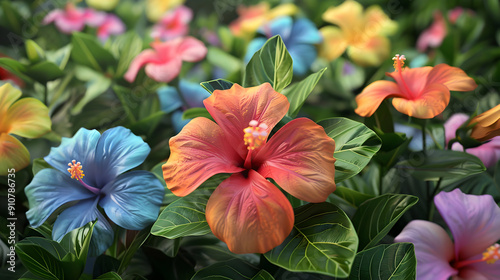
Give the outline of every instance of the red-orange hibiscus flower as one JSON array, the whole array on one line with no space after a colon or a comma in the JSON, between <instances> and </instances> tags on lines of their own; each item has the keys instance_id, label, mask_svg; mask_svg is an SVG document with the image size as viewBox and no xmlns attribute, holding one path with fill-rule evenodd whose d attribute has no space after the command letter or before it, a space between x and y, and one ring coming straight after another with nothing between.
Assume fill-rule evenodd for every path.
<instances>
[{"instance_id":1,"label":"red-orange hibiscus flower","mask_svg":"<svg viewBox=\"0 0 500 280\"><path fill-rule=\"evenodd\" d=\"M333 154L335 147L334 141L328 137L322 127L307 118L295 119L286 124L267 141L268 136L272 129L287 112L289 104L285 96L275 91L268 83L250 88L244 88L236 84L229 90L217 90L204 101L205 106L216 122L200 117L189 122L178 135L170 139L171 156L163 167L163 175L168 188L176 195L183 196L188 195L210 177L219 173L233 173L230 177L222 182L211 195L206 208L206 219L213 233L228 245L229 249L235 253L264 253L282 243L293 228L294 218L293 210L288 200L278 188L265 178L271 178L283 189L297 198L310 202L322 202L335 190L334 175L335 170Z\"/></svg>"},{"instance_id":2,"label":"red-orange hibiscus flower","mask_svg":"<svg viewBox=\"0 0 500 280\"><path fill-rule=\"evenodd\" d=\"M373 114L384 99L394 97L392 101L394 107L400 112L409 116L424 119L432 118L444 111L450 100L450 91L470 91L475 89L477 85L473 79L467 76L467 74L461 69L444 64L440 64L434 67L427 66L411 69L407 67L403 69L405 57L397 54L393 59L395 72L385 74L391 77L397 82L385 81L377 81L370 84L355 98L358 106L355 112L362 117L368 117Z\"/></svg>"}]
</instances>

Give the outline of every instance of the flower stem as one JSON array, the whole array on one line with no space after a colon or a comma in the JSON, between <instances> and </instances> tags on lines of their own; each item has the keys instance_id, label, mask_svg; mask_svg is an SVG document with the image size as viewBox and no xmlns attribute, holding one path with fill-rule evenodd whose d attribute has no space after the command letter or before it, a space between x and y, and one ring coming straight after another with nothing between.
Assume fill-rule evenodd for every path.
<instances>
[{"instance_id":1,"label":"flower stem","mask_svg":"<svg viewBox=\"0 0 500 280\"><path fill-rule=\"evenodd\" d=\"M435 210L434 203L434 198L437 194L439 191L442 180L442 177L440 177L431 195L430 191L429 189L429 194L430 194L428 198L429 202L428 216L428 220L431 221L434 215L434 208Z\"/></svg>"}]
</instances>

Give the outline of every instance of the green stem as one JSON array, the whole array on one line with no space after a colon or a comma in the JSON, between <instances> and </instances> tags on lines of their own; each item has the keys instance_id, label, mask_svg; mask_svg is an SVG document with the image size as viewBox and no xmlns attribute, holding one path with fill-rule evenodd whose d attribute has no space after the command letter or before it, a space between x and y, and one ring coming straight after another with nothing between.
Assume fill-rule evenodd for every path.
<instances>
[{"instance_id":1,"label":"green stem","mask_svg":"<svg viewBox=\"0 0 500 280\"><path fill-rule=\"evenodd\" d=\"M423 152L425 156L426 154L427 147L426 142L426 126L427 120L423 120L422 125L422 138Z\"/></svg>"},{"instance_id":2,"label":"green stem","mask_svg":"<svg viewBox=\"0 0 500 280\"><path fill-rule=\"evenodd\" d=\"M48 101L48 90L47 83L45 83L44 86L44 104L47 106L49 106Z\"/></svg>"},{"instance_id":3,"label":"green stem","mask_svg":"<svg viewBox=\"0 0 500 280\"><path fill-rule=\"evenodd\" d=\"M428 198L429 202L429 206L428 213L429 213L428 218L429 222L430 220L431 222L434 215L434 208L435 210L434 203L434 198L437 194L439 191L442 180L442 177L440 177L431 195L429 189L429 194L430 194Z\"/></svg>"}]
</instances>

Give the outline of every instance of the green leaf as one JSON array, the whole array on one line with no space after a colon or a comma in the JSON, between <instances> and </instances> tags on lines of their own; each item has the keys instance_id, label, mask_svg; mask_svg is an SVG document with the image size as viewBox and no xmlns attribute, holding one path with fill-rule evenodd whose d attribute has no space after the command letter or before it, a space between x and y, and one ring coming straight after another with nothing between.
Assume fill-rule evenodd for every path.
<instances>
[{"instance_id":1,"label":"green leaf","mask_svg":"<svg viewBox=\"0 0 500 280\"><path fill-rule=\"evenodd\" d=\"M352 220L359 237L359 248L363 250L373 247L384 237L407 210L418 202L418 198L414 196L401 194L386 194L366 201L360 205Z\"/></svg>"},{"instance_id":2,"label":"green leaf","mask_svg":"<svg viewBox=\"0 0 500 280\"><path fill-rule=\"evenodd\" d=\"M128 69L131 62L137 55L141 52L143 44L142 40L135 31L130 31L118 38L121 47L119 51L120 54L116 71L115 77L122 77Z\"/></svg>"},{"instance_id":3,"label":"green leaf","mask_svg":"<svg viewBox=\"0 0 500 280\"><path fill-rule=\"evenodd\" d=\"M29 77L24 73L27 71L27 67L23 64L13 59L8 58L4 57L0 57L0 67L4 68L8 71L26 81L32 81L30 77Z\"/></svg>"},{"instance_id":4,"label":"green leaf","mask_svg":"<svg viewBox=\"0 0 500 280\"><path fill-rule=\"evenodd\" d=\"M76 72L76 76L79 80L86 81L86 90L84 96L80 99L78 103L71 108L71 114L76 115L80 113L85 105L86 105L91 101L105 92L111 85L111 79L100 73L96 72L91 69L84 67L77 67Z\"/></svg>"},{"instance_id":5,"label":"green leaf","mask_svg":"<svg viewBox=\"0 0 500 280\"><path fill-rule=\"evenodd\" d=\"M334 194L340 197L350 204L351 205L355 207L357 207L367 200L373 198L374 196L369 194L365 194L342 186L337 186L336 190L335 190ZM352 178L356 178L358 177L354 177Z\"/></svg>"},{"instance_id":6,"label":"green leaf","mask_svg":"<svg viewBox=\"0 0 500 280\"><path fill-rule=\"evenodd\" d=\"M184 111L182 117L182 119L192 119L198 117L203 117L213 120L212 116L210 114L207 110L206 108L196 107L195 108L191 108Z\"/></svg>"},{"instance_id":7,"label":"green leaf","mask_svg":"<svg viewBox=\"0 0 500 280\"><path fill-rule=\"evenodd\" d=\"M458 179L462 178L485 171L486 169L481 160L475 156L464 152L448 150L427 150L425 155L422 153L414 153L410 154L410 159L400 162L396 166L396 168L403 172L406 172L421 180L437 180L441 177Z\"/></svg>"},{"instance_id":8,"label":"green leaf","mask_svg":"<svg viewBox=\"0 0 500 280\"><path fill-rule=\"evenodd\" d=\"M96 279L107 280L121 280L122 278L115 272L111 272L113 271L106 273L96 278Z\"/></svg>"},{"instance_id":9,"label":"green leaf","mask_svg":"<svg viewBox=\"0 0 500 280\"><path fill-rule=\"evenodd\" d=\"M280 92L292 81L293 75L293 71L292 69L293 63L292 59L285 46L283 41L279 35L276 35L268 40L259 51L257 51L247 65L243 80L243 86L248 87L257 86L267 82L271 84L275 91Z\"/></svg>"},{"instance_id":10,"label":"green leaf","mask_svg":"<svg viewBox=\"0 0 500 280\"><path fill-rule=\"evenodd\" d=\"M60 242L61 246L66 250L74 255L80 263L85 264L92 235L92 234L96 221L90 222L84 226L76 229L70 232L64 236Z\"/></svg>"},{"instance_id":11,"label":"green leaf","mask_svg":"<svg viewBox=\"0 0 500 280\"><path fill-rule=\"evenodd\" d=\"M75 32L72 36L72 45L71 58L77 63L92 68L97 71L101 72L105 72L108 66L115 65L116 63L115 59L111 53L107 50L102 47L95 37L84 33Z\"/></svg>"},{"instance_id":12,"label":"green leaf","mask_svg":"<svg viewBox=\"0 0 500 280\"><path fill-rule=\"evenodd\" d=\"M358 245L358 238L350 220L344 212L335 205L326 202L317 204L308 204L294 209L295 213L295 224L293 230L283 243L265 254L265 256L271 263L284 268L290 271L313 272L338 277L348 277L355 256Z\"/></svg>"},{"instance_id":13,"label":"green leaf","mask_svg":"<svg viewBox=\"0 0 500 280\"><path fill-rule=\"evenodd\" d=\"M150 235L150 230L151 229L147 228L142 230L137 234L132 242L125 252L121 260L120 266L119 267L117 271L121 275L127 268L132 258L136 252L142 245L147 239Z\"/></svg>"},{"instance_id":14,"label":"green leaf","mask_svg":"<svg viewBox=\"0 0 500 280\"><path fill-rule=\"evenodd\" d=\"M381 280L411 280L416 278L416 271L417 261L414 250L414 245L410 243L397 243L393 244L383 244L362 252L358 253L354 262L349 280L370 280L374 279Z\"/></svg>"},{"instance_id":15,"label":"green leaf","mask_svg":"<svg viewBox=\"0 0 500 280\"><path fill-rule=\"evenodd\" d=\"M221 68L229 74L239 71L242 67L242 61L227 52L215 47L209 46L207 54L207 60L211 65L216 66Z\"/></svg>"},{"instance_id":16,"label":"green leaf","mask_svg":"<svg viewBox=\"0 0 500 280\"><path fill-rule=\"evenodd\" d=\"M374 132L361 123L345 118L331 118L318 122L325 130L328 136L335 140L335 147L334 158L336 159L335 166L335 180L337 183L358 174L369 162L372 157L377 153L381 146L381 140Z\"/></svg>"},{"instance_id":17,"label":"green leaf","mask_svg":"<svg viewBox=\"0 0 500 280\"><path fill-rule=\"evenodd\" d=\"M2 1L1 6L2 6L3 12L2 17L6 24L9 29L17 33L18 34L23 34L23 29L26 25L22 23L25 22L21 15L20 15L16 9L12 7L11 2L12 1Z\"/></svg>"},{"instance_id":18,"label":"green leaf","mask_svg":"<svg viewBox=\"0 0 500 280\"><path fill-rule=\"evenodd\" d=\"M46 52L47 60L57 65L60 69L64 69L70 57L72 48L71 44L69 44L57 50L53 51L48 51Z\"/></svg>"},{"instance_id":19,"label":"green leaf","mask_svg":"<svg viewBox=\"0 0 500 280\"><path fill-rule=\"evenodd\" d=\"M180 237L196 235L203 235L209 233L210 229L206 221L205 214L206 205L211 194L215 188L228 176L221 174L212 177L200 186L197 190L186 196L178 199L167 206L161 213L151 229L151 234L172 239Z\"/></svg>"},{"instance_id":20,"label":"green leaf","mask_svg":"<svg viewBox=\"0 0 500 280\"><path fill-rule=\"evenodd\" d=\"M33 175L35 175L40 171L46 168L52 168L52 166L47 163L43 158L37 158L33 160L33 164L32 169Z\"/></svg>"},{"instance_id":21,"label":"green leaf","mask_svg":"<svg viewBox=\"0 0 500 280\"><path fill-rule=\"evenodd\" d=\"M223 90L230 89L233 85L233 83L227 80L223 79L215 79L217 80L213 80L200 83L201 86L210 93L212 94L215 90Z\"/></svg>"},{"instance_id":22,"label":"green leaf","mask_svg":"<svg viewBox=\"0 0 500 280\"><path fill-rule=\"evenodd\" d=\"M43 61L33 65L26 68L25 74L42 84L46 84L48 82L59 78L63 76L64 72L55 64L51 62L47 61Z\"/></svg>"},{"instance_id":23,"label":"green leaf","mask_svg":"<svg viewBox=\"0 0 500 280\"><path fill-rule=\"evenodd\" d=\"M28 240L23 240L16 244L16 253L23 264L30 272L39 277L50 280L53 279L55 280L64 279L64 271L60 260L55 257L49 252L42 247Z\"/></svg>"},{"instance_id":24,"label":"green leaf","mask_svg":"<svg viewBox=\"0 0 500 280\"><path fill-rule=\"evenodd\" d=\"M190 279L192 280L215 279L240 279L271 280L275 279L266 271L260 269L240 259L234 259L222 262L218 262L200 270Z\"/></svg>"},{"instance_id":25,"label":"green leaf","mask_svg":"<svg viewBox=\"0 0 500 280\"><path fill-rule=\"evenodd\" d=\"M31 63L36 63L44 59L45 57L45 53L43 49L35 42L29 39L25 41L25 45L27 56Z\"/></svg>"},{"instance_id":26,"label":"green leaf","mask_svg":"<svg viewBox=\"0 0 500 280\"><path fill-rule=\"evenodd\" d=\"M293 84L285 89L283 93L288 99L290 106L287 115L293 118L297 115L299 111L303 104L314 88L320 79L327 68L324 68L319 71L310 75L306 78L299 82Z\"/></svg>"},{"instance_id":27,"label":"green leaf","mask_svg":"<svg viewBox=\"0 0 500 280\"><path fill-rule=\"evenodd\" d=\"M129 126L133 133L137 135L143 135L150 136L158 125L163 117L166 113L162 111L156 111L149 116L142 119L136 122Z\"/></svg>"}]
</instances>

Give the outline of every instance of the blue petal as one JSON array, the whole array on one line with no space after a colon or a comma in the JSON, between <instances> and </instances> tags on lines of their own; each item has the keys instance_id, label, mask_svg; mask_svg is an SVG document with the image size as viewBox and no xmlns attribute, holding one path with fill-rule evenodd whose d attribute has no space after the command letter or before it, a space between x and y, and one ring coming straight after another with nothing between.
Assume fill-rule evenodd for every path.
<instances>
[{"instance_id":1,"label":"blue petal","mask_svg":"<svg viewBox=\"0 0 500 280\"><path fill-rule=\"evenodd\" d=\"M316 49L313 45L303 44L296 44L288 49L293 61L293 70L294 74L301 75L306 74L312 64L317 57L317 53Z\"/></svg>"},{"instance_id":2,"label":"blue petal","mask_svg":"<svg viewBox=\"0 0 500 280\"><path fill-rule=\"evenodd\" d=\"M99 203L106 213L109 218L115 223L124 228L132 230L140 230L151 224L157 219L158 215L165 191L163 185L153 173L146 171L133 171L121 175L104 187L102 191L105 195Z\"/></svg>"},{"instance_id":3,"label":"blue petal","mask_svg":"<svg viewBox=\"0 0 500 280\"><path fill-rule=\"evenodd\" d=\"M97 144L95 155L95 165L99 172L95 178L96 180L96 186L102 187L116 178L120 174L140 165L146 158L150 151L149 145L143 141L141 137L134 135L129 129L122 127L116 127L108 130L103 133Z\"/></svg>"},{"instance_id":4,"label":"blue petal","mask_svg":"<svg viewBox=\"0 0 500 280\"><path fill-rule=\"evenodd\" d=\"M299 18L301 19L296 20L293 26L292 32L290 38L287 43L291 45L298 44L318 44L322 42L322 37L320 33L316 27L313 22L308 19L304 18Z\"/></svg>"},{"instance_id":5,"label":"blue petal","mask_svg":"<svg viewBox=\"0 0 500 280\"><path fill-rule=\"evenodd\" d=\"M282 39L285 43L286 45L289 38L294 35L292 33L291 35L293 25L293 21L291 17L285 16L287 17L280 17L273 20L271 22L260 27L259 32L265 35L269 38L274 36L276 35L280 35Z\"/></svg>"},{"instance_id":6,"label":"blue petal","mask_svg":"<svg viewBox=\"0 0 500 280\"><path fill-rule=\"evenodd\" d=\"M185 125L191 121L193 119L184 119L182 118L183 112L182 110L178 110L172 113L171 120L172 124L176 133L179 133Z\"/></svg>"},{"instance_id":7,"label":"blue petal","mask_svg":"<svg viewBox=\"0 0 500 280\"><path fill-rule=\"evenodd\" d=\"M93 221L97 218L98 220L94 228L90 244L89 251L89 256L96 256L102 254L106 249L110 247L113 242L114 236L113 231L110 225L107 221L105 217L101 214L97 208L97 204L98 198L94 199L89 199L83 200L72 206L64 210L58 217L53 227L52 234L52 238L57 241L60 241L65 235L73 230L81 227Z\"/></svg>"},{"instance_id":8,"label":"blue petal","mask_svg":"<svg viewBox=\"0 0 500 280\"><path fill-rule=\"evenodd\" d=\"M159 98L161 110L167 113L169 113L182 107L183 104L177 91L174 87L169 86L165 86L158 89L157 93Z\"/></svg>"},{"instance_id":9,"label":"blue petal","mask_svg":"<svg viewBox=\"0 0 500 280\"><path fill-rule=\"evenodd\" d=\"M49 155L44 158L47 163L68 176L71 174L67 171L69 163L73 160L81 163L83 167L82 169L85 175L84 181L92 186L98 187L94 185L95 169L93 165L95 156L95 150L98 141L101 135L97 130L88 130L84 128L80 128L76 134L71 138L63 137L60 146L51 148Z\"/></svg>"},{"instance_id":10,"label":"blue petal","mask_svg":"<svg viewBox=\"0 0 500 280\"><path fill-rule=\"evenodd\" d=\"M45 222L46 219L59 207L68 202L86 199L93 197L95 197L95 195L84 187L76 180L54 169L48 168L49 169L44 169L37 173L30 184L24 189L29 202L30 210L25 213L31 226L36 228Z\"/></svg>"},{"instance_id":11,"label":"blue petal","mask_svg":"<svg viewBox=\"0 0 500 280\"><path fill-rule=\"evenodd\" d=\"M262 38L257 38L253 40L252 40L247 47L247 51L244 58L245 63L248 63L255 53L264 45L267 40L268 39Z\"/></svg>"},{"instance_id":12,"label":"blue petal","mask_svg":"<svg viewBox=\"0 0 500 280\"><path fill-rule=\"evenodd\" d=\"M197 107L204 107L203 100L209 97L210 95L200 84L196 83L189 82L184 80L180 80L179 84L179 88L181 92L183 97L190 108Z\"/></svg>"}]
</instances>

